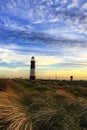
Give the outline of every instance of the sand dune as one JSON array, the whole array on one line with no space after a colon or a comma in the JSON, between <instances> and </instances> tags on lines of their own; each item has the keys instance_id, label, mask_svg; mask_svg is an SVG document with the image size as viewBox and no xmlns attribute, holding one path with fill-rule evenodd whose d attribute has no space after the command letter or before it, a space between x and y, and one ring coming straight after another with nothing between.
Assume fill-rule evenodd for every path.
<instances>
[{"instance_id":1,"label":"sand dune","mask_svg":"<svg viewBox=\"0 0 87 130\"><path fill-rule=\"evenodd\" d=\"M38 80L34 82L28 80L18 79L8 80L10 79L0 79L0 130L87 130L87 82L81 82L57 81L52 81Z\"/></svg>"}]
</instances>

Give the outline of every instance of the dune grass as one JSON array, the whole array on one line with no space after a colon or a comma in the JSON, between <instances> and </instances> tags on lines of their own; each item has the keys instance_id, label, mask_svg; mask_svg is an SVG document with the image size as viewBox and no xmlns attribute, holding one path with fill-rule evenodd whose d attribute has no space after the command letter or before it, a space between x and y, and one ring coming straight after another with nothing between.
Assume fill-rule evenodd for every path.
<instances>
[{"instance_id":1,"label":"dune grass","mask_svg":"<svg viewBox=\"0 0 87 130\"><path fill-rule=\"evenodd\" d=\"M36 80L35 82L27 80L20 79L15 79L11 80L0 80L0 126L0 130L87 130L87 86L86 88L87 82L83 82L83 84L81 81L75 82L55 81Z\"/></svg>"}]
</instances>

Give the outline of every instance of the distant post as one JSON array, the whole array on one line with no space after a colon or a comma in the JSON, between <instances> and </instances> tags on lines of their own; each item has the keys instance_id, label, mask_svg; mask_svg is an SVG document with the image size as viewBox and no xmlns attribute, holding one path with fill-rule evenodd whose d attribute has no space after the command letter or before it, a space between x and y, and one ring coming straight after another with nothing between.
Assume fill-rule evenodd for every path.
<instances>
[{"instance_id":1,"label":"distant post","mask_svg":"<svg viewBox=\"0 0 87 130\"><path fill-rule=\"evenodd\" d=\"M30 80L35 80L36 79L35 70L36 72L35 67L35 59L32 55L31 59L30 70Z\"/></svg>"},{"instance_id":2,"label":"distant post","mask_svg":"<svg viewBox=\"0 0 87 130\"><path fill-rule=\"evenodd\" d=\"M70 76L70 81L73 81L73 76Z\"/></svg>"}]
</instances>

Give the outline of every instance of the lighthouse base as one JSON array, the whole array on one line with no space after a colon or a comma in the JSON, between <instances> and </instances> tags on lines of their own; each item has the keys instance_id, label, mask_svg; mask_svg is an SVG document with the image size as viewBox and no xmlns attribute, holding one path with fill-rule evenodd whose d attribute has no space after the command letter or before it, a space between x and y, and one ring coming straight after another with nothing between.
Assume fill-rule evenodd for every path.
<instances>
[{"instance_id":1,"label":"lighthouse base","mask_svg":"<svg viewBox=\"0 0 87 130\"><path fill-rule=\"evenodd\" d=\"M37 78L34 76L30 76L30 80L35 80Z\"/></svg>"}]
</instances>

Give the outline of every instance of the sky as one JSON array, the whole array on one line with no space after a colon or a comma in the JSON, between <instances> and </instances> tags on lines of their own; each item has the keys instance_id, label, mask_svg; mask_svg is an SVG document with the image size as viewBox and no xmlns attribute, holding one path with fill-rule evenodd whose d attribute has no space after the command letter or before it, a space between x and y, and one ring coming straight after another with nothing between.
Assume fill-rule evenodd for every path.
<instances>
[{"instance_id":1,"label":"sky","mask_svg":"<svg viewBox=\"0 0 87 130\"><path fill-rule=\"evenodd\" d=\"M75 79L83 79L87 80L87 0L0 0L0 77L3 78L12 78L16 77L29 78L30 70L30 61L32 56L35 56L36 64L36 77L39 78L45 78L49 79L53 78L64 79L69 79L70 75L73 75Z\"/></svg>"}]
</instances>

